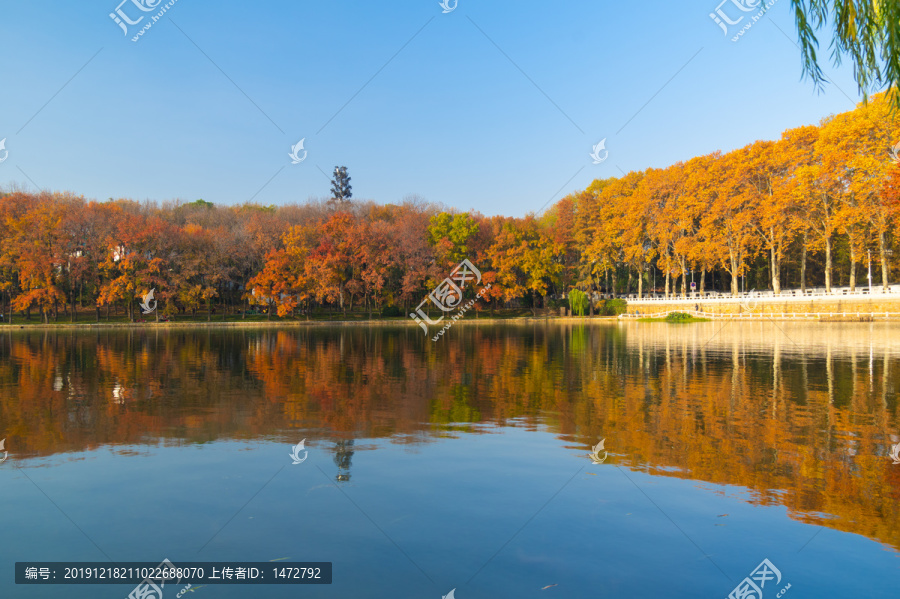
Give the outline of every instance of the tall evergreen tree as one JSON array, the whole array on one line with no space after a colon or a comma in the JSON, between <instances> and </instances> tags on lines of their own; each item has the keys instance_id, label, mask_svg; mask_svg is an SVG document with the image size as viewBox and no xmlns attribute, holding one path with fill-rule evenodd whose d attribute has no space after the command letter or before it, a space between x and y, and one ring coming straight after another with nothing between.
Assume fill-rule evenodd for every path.
<instances>
[{"instance_id":1,"label":"tall evergreen tree","mask_svg":"<svg viewBox=\"0 0 900 599\"><path fill-rule=\"evenodd\" d=\"M347 175L347 167L346 166L335 167L334 174L332 181L332 201L342 203L351 199L352 195L350 182L351 178Z\"/></svg>"}]
</instances>

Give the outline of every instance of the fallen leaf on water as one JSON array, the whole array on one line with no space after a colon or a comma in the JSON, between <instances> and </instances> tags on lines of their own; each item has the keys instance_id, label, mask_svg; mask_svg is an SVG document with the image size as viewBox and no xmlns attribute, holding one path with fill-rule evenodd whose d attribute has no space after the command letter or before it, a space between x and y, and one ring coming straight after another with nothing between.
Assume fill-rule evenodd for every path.
<instances>
[{"instance_id":1,"label":"fallen leaf on water","mask_svg":"<svg viewBox=\"0 0 900 599\"><path fill-rule=\"evenodd\" d=\"M730 515L728 514L722 514L720 515L716 516L718 517L725 517Z\"/></svg>"},{"instance_id":2,"label":"fallen leaf on water","mask_svg":"<svg viewBox=\"0 0 900 599\"><path fill-rule=\"evenodd\" d=\"M558 584L550 584L552 585L548 585L542 588L541 590L545 590L552 587L558 586Z\"/></svg>"},{"instance_id":3,"label":"fallen leaf on water","mask_svg":"<svg viewBox=\"0 0 900 599\"><path fill-rule=\"evenodd\" d=\"M596 477L596 473L590 472L586 473L590 475L595 475Z\"/></svg>"},{"instance_id":4,"label":"fallen leaf on water","mask_svg":"<svg viewBox=\"0 0 900 599\"><path fill-rule=\"evenodd\" d=\"M284 557L282 558L278 558L270 560L268 561L273 562L286 560L291 558L288 557Z\"/></svg>"}]
</instances>

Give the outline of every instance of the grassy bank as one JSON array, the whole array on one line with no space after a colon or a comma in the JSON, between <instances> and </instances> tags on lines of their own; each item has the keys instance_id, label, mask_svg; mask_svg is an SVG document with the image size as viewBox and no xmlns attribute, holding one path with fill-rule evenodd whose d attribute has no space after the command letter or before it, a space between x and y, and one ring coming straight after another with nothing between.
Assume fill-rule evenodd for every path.
<instances>
[{"instance_id":1,"label":"grassy bank","mask_svg":"<svg viewBox=\"0 0 900 599\"><path fill-rule=\"evenodd\" d=\"M639 322L662 322L679 324L682 323L709 322L711 319L695 317L686 313L673 312L669 314L664 318L641 318L636 320Z\"/></svg>"}]
</instances>

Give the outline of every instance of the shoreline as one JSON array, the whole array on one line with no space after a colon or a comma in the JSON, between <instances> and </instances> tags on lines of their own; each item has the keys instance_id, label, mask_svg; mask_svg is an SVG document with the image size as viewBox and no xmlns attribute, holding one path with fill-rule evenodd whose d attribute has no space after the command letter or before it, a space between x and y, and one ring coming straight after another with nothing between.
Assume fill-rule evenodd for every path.
<instances>
[{"instance_id":1,"label":"shoreline","mask_svg":"<svg viewBox=\"0 0 900 599\"><path fill-rule=\"evenodd\" d=\"M324 327L385 326L419 326L414 320L388 320L282 321L255 321L251 322L231 321L193 322L97 323L66 323L0 324L0 331L39 330L63 330L136 329L141 330L203 328L295 328L320 326ZM492 324L515 323L579 322L591 321L606 322L618 322L619 318L615 316L576 317L538 316L539 317L483 318L455 322L455 324Z\"/></svg>"},{"instance_id":2,"label":"shoreline","mask_svg":"<svg viewBox=\"0 0 900 599\"><path fill-rule=\"evenodd\" d=\"M140 330L217 329L242 328L247 329L323 327L420 327L415 321L395 320L275 321L255 321L251 322L231 321L195 322L95 323L66 323L0 324L0 332L65 330L84 331L107 329ZM810 323L885 323L900 322L900 318L886 318L875 312L875 319L870 318L870 314L850 314L840 317L825 313L820 314L809 314L807 318L781 318L777 315L762 315L751 319L737 314L718 314L715 318L695 319L685 322L667 322L664 318L630 317L622 318L615 316L537 316L505 318L485 318L455 321L459 325L536 324L577 324L596 323L600 324L627 323L654 324L695 324L717 321L760 322L785 322L796 321Z\"/></svg>"}]
</instances>

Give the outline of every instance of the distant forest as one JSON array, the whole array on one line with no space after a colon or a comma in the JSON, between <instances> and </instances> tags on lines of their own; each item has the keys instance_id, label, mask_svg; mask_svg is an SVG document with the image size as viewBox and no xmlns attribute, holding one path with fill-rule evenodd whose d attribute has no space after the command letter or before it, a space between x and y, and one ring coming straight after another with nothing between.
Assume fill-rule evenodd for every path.
<instances>
[{"instance_id":1,"label":"distant forest","mask_svg":"<svg viewBox=\"0 0 900 599\"><path fill-rule=\"evenodd\" d=\"M325 310L403 315L416 307L464 259L470 259L490 286L476 310L509 306L548 307L548 300L576 288L618 294L651 292L684 295L695 280L698 291L715 289L732 293L749 289L867 284L865 271L871 258L874 284L887 285L898 258L891 250L900 208L900 121L885 96L874 96L854 110L826 118L818 125L786 130L777 141L760 141L727 153L716 152L670 166L592 182L586 190L564 197L541 215L530 214L520 218L462 213L413 198L394 206L341 198L280 206L223 206L204 201L161 204L120 199L97 203L69 193L27 193L15 190L0 194L0 311L40 315L45 321L95 310L98 321L112 306L133 320L139 316L138 301L153 288L160 317L199 312L224 315L254 310L283 317Z\"/></svg>"}]
</instances>

